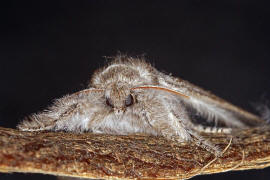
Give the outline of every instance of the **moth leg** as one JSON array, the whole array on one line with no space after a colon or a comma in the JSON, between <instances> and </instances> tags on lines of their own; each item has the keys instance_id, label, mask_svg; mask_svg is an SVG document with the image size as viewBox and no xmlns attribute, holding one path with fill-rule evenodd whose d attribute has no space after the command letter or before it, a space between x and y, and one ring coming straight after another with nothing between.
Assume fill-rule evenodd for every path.
<instances>
[{"instance_id":1,"label":"moth leg","mask_svg":"<svg viewBox=\"0 0 270 180\"><path fill-rule=\"evenodd\" d=\"M194 131L191 131L190 133L192 136L192 140L196 145L205 149L209 152L210 152L214 154L216 155L214 156L220 157L222 155L222 151L221 151L220 147L219 147L215 145L211 142L208 140L204 138Z\"/></svg>"},{"instance_id":2,"label":"moth leg","mask_svg":"<svg viewBox=\"0 0 270 180\"><path fill-rule=\"evenodd\" d=\"M200 125L194 124L193 123L193 128L195 131L207 133L218 133L231 134L232 130L232 128L226 127L218 127L212 126L214 127Z\"/></svg>"},{"instance_id":3,"label":"moth leg","mask_svg":"<svg viewBox=\"0 0 270 180\"><path fill-rule=\"evenodd\" d=\"M37 114L33 115L29 116L31 117L26 117L22 122L17 125L17 128L23 131L38 131L49 130L53 128L54 126L54 119L46 117L41 121L39 118L40 116L40 114Z\"/></svg>"},{"instance_id":4,"label":"moth leg","mask_svg":"<svg viewBox=\"0 0 270 180\"><path fill-rule=\"evenodd\" d=\"M49 110L36 114L34 114L25 118L17 127L21 130L26 131L35 131L50 130L55 128L56 124L56 122L58 122L62 121L67 118L77 109L78 105L79 104L72 104L65 107L64 106L58 107L60 106L52 106Z\"/></svg>"},{"instance_id":5,"label":"moth leg","mask_svg":"<svg viewBox=\"0 0 270 180\"><path fill-rule=\"evenodd\" d=\"M88 104L89 108L85 108L90 110L94 106L100 106L100 99L103 94L103 89L89 89L83 90L70 95L67 95L61 98L54 101L53 105L46 110L42 112L26 117L17 127L21 130L26 131L31 131L54 130L69 130L67 131L76 130L81 131L82 129L87 130L87 126L86 125L89 118L86 114L82 112L82 106ZM83 121L79 121L82 119L83 117Z\"/></svg>"},{"instance_id":6,"label":"moth leg","mask_svg":"<svg viewBox=\"0 0 270 180\"><path fill-rule=\"evenodd\" d=\"M148 120L152 127L156 129L161 135L170 140L176 141L179 142L185 142L190 141L194 142L197 146L201 147L214 154L217 156L221 156L221 150L216 146L209 141L205 139L198 134L182 121L186 121L186 119L179 119L179 117L176 117L172 112L164 110L165 109L156 108L149 112ZM153 110L158 110L158 113ZM155 107L157 107L156 104Z\"/></svg>"},{"instance_id":7,"label":"moth leg","mask_svg":"<svg viewBox=\"0 0 270 180\"><path fill-rule=\"evenodd\" d=\"M212 153L216 155L214 156L221 156L222 152L219 147L215 145L211 142L208 140L204 138L198 133L197 134L196 128L189 118L188 114L185 111L184 107L181 107L181 111L179 107L176 112L176 109L172 109L171 111L175 121L180 122L191 138L189 140L193 142L198 146L203 148Z\"/></svg>"},{"instance_id":8,"label":"moth leg","mask_svg":"<svg viewBox=\"0 0 270 180\"><path fill-rule=\"evenodd\" d=\"M159 100L153 99L148 99L146 103L141 104L143 113L145 118L145 119L152 128L155 133L154 135L160 135L170 140L175 140L179 142L184 142L190 140L190 135L174 117L173 119L171 114L170 114L168 109Z\"/></svg>"},{"instance_id":9,"label":"moth leg","mask_svg":"<svg viewBox=\"0 0 270 180\"><path fill-rule=\"evenodd\" d=\"M57 121L57 119L52 118L48 116L44 113L40 113L38 114L34 114L30 116L25 117L24 120L17 125L17 128L23 131L40 131L53 129L54 125L55 125L55 121Z\"/></svg>"}]
</instances>

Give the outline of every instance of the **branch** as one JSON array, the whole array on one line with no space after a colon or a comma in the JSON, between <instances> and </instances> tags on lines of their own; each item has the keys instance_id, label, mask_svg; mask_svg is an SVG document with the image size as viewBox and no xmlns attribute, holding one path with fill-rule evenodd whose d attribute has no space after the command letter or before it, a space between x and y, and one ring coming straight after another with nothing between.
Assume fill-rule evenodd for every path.
<instances>
[{"instance_id":1,"label":"branch","mask_svg":"<svg viewBox=\"0 0 270 180\"><path fill-rule=\"evenodd\" d=\"M192 143L177 143L168 141L161 137L154 137L141 135L123 136L101 135L93 134L89 133L77 134L62 132L25 132L0 127L0 172L24 172L49 174L61 176L66 176L90 178L113 178L117 179L142 178L160 178L172 179L179 178L183 179L190 178L196 175L216 173L233 170L256 169L264 168L270 166L270 131L261 129L250 129L239 132L234 137L232 143L228 146L230 139L227 135L221 134L209 135L205 134L213 143L224 149L228 147L223 156L210 163L215 157L210 153Z\"/></svg>"}]
</instances>

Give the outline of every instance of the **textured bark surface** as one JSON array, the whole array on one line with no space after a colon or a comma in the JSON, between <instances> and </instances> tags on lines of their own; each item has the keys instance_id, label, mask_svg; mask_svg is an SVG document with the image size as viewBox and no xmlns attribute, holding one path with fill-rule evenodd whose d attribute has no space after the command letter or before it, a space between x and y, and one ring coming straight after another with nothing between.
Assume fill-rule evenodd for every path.
<instances>
[{"instance_id":1,"label":"textured bark surface","mask_svg":"<svg viewBox=\"0 0 270 180\"><path fill-rule=\"evenodd\" d=\"M99 135L88 133L80 134L76 134L61 132L22 132L14 129L0 128L0 172L24 172L39 173L77 177L94 178L111 178L118 179L141 178L150 179L157 178L161 179L190 178L196 175L222 172L232 170L242 170L247 169L262 168L270 166L270 131L267 129L251 129L238 132L233 138L232 143L228 146L230 139L229 135L220 134L204 135L221 148L229 147L224 154L210 165L206 167L205 166L215 158L215 156L192 143L185 143L179 144L168 141L161 137L153 137L140 135L124 136Z\"/></svg>"}]
</instances>

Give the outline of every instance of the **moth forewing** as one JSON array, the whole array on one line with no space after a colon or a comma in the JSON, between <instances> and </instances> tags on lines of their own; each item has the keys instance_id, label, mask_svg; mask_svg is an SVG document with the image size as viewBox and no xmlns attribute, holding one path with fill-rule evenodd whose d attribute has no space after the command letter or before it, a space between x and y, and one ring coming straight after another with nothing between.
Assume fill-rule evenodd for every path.
<instances>
[{"instance_id":1,"label":"moth forewing","mask_svg":"<svg viewBox=\"0 0 270 180\"><path fill-rule=\"evenodd\" d=\"M204 89L197 86L187 81L167 75L163 73L159 73L160 77L159 79L162 86L167 86L173 90L178 92L184 95L190 97L183 100L187 103L187 104L197 110L200 115L204 117L209 121L215 120L224 122L228 126L241 128L262 125L266 121L255 115L246 111L241 108L236 106Z\"/></svg>"}]
</instances>

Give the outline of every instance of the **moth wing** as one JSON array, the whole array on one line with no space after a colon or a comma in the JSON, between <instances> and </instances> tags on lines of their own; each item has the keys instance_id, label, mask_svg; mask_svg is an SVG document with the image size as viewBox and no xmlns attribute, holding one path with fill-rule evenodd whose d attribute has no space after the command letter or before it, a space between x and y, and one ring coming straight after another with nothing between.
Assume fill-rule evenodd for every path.
<instances>
[{"instance_id":1,"label":"moth wing","mask_svg":"<svg viewBox=\"0 0 270 180\"><path fill-rule=\"evenodd\" d=\"M33 114L24 118L24 120L17 125L17 128L24 131L32 131L53 130L51 129L60 130L74 130L72 128L81 128L83 122L80 122L82 117L78 114L76 118L73 118L73 120L78 122L70 122L72 118L71 117L79 111L81 107L79 106L84 105L91 107L98 106L98 103L100 103L100 99L103 94L103 90L97 89L87 89L75 93L70 95L67 95L61 98L55 100L53 104L48 109L36 114Z\"/></svg>"},{"instance_id":2,"label":"moth wing","mask_svg":"<svg viewBox=\"0 0 270 180\"><path fill-rule=\"evenodd\" d=\"M202 116L206 118L210 121L215 120L219 120L225 123L226 125L234 127L246 127L259 125L266 122L257 116L244 110L243 109L232 104L223 99L218 97L210 92L203 89L187 81L167 75L161 73L159 81L162 86L169 87L174 90L178 92L187 96L189 98L183 98L184 102L193 108Z\"/></svg>"}]
</instances>

